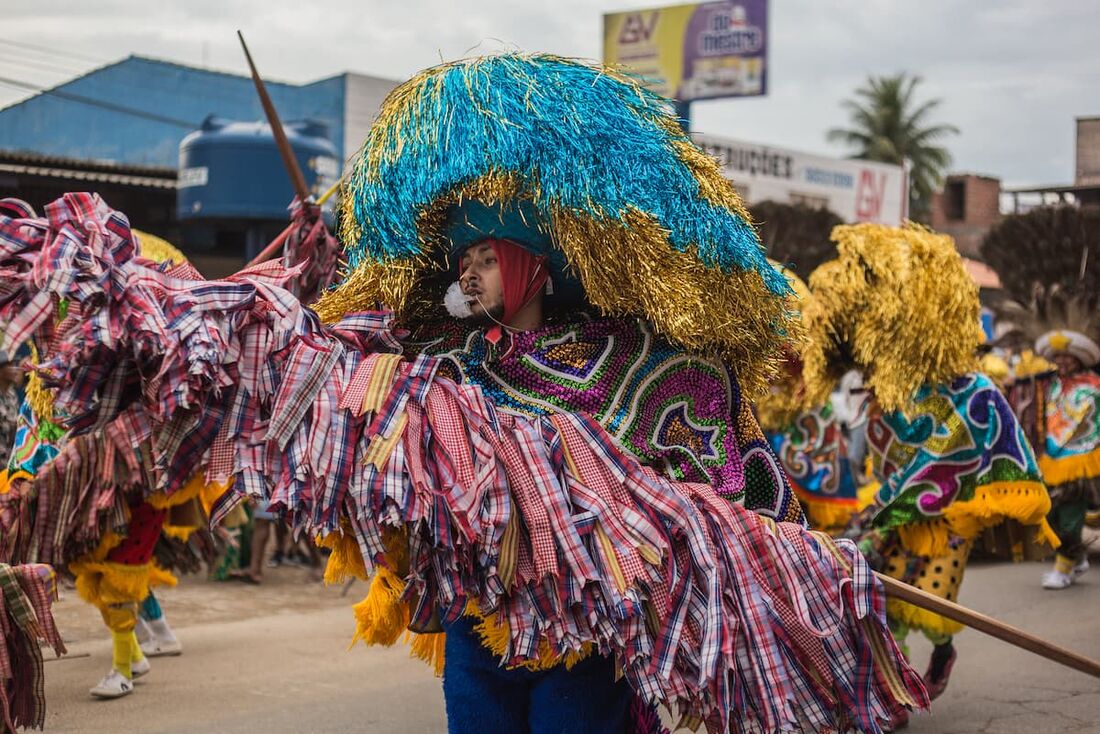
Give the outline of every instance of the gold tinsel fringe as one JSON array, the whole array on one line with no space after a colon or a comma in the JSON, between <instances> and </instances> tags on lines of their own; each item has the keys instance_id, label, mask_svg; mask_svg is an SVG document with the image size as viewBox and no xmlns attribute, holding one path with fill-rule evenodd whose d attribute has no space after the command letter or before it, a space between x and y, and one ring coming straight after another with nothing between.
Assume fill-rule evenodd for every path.
<instances>
[{"instance_id":1,"label":"gold tinsel fringe","mask_svg":"<svg viewBox=\"0 0 1100 734\"><path fill-rule=\"evenodd\" d=\"M879 406L885 411L909 409L916 389L925 384L942 384L977 368L975 350L983 340L979 317L977 287L965 270L951 238L912 224L897 228L874 224L836 226L831 237L838 245L839 258L821 265L809 278L813 298L803 314L810 340L805 353L806 406L822 405L841 376L852 367L861 371Z\"/></svg>"},{"instance_id":2,"label":"gold tinsel fringe","mask_svg":"<svg viewBox=\"0 0 1100 734\"><path fill-rule=\"evenodd\" d=\"M822 500L810 494L795 488L795 493L805 513L811 528L833 535L845 529L853 516L858 510L857 501L845 502Z\"/></svg>"},{"instance_id":3,"label":"gold tinsel fringe","mask_svg":"<svg viewBox=\"0 0 1100 734\"><path fill-rule=\"evenodd\" d=\"M144 257L158 263L168 262L174 265L178 265L188 262L182 252L166 240L146 232L136 229L130 230L138 242L140 254Z\"/></svg>"},{"instance_id":4,"label":"gold tinsel fringe","mask_svg":"<svg viewBox=\"0 0 1100 734\"><path fill-rule=\"evenodd\" d=\"M202 471L198 471L181 487L171 494L159 491L149 496L146 501L156 509L170 509L200 497L207 485ZM211 490L211 494L216 493L219 497L227 489L229 485L217 484L218 489Z\"/></svg>"}]
</instances>

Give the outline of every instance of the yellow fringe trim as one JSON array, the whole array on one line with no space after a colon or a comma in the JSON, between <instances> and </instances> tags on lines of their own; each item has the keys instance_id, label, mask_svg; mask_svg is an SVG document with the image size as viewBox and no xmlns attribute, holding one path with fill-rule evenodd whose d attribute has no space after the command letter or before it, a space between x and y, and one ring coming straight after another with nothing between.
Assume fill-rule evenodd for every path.
<instances>
[{"instance_id":1,"label":"yellow fringe trim","mask_svg":"<svg viewBox=\"0 0 1100 734\"><path fill-rule=\"evenodd\" d=\"M0 470L0 495L7 494L11 489L11 483L20 479L28 481L33 480L33 476L27 472L22 470L17 470L9 473L8 469Z\"/></svg>"},{"instance_id":2,"label":"yellow fringe trim","mask_svg":"<svg viewBox=\"0 0 1100 734\"><path fill-rule=\"evenodd\" d=\"M1038 459L1039 467L1047 484L1052 487L1076 480L1100 477L1100 448L1088 453L1055 459L1045 454L1040 455Z\"/></svg>"},{"instance_id":3,"label":"yellow fringe trim","mask_svg":"<svg viewBox=\"0 0 1100 734\"><path fill-rule=\"evenodd\" d=\"M328 548L332 551L327 561L324 576L324 582L329 585L341 583L352 577L362 580L368 580L367 571L357 542L349 533L334 531L323 537L319 537L315 540L318 546Z\"/></svg>"},{"instance_id":4,"label":"yellow fringe trim","mask_svg":"<svg viewBox=\"0 0 1100 734\"><path fill-rule=\"evenodd\" d=\"M410 655L427 663L431 666L436 677L442 677L444 668L446 633L433 633L421 634L409 633L412 639L410 645Z\"/></svg>"},{"instance_id":5,"label":"yellow fringe trim","mask_svg":"<svg viewBox=\"0 0 1100 734\"><path fill-rule=\"evenodd\" d=\"M1050 509L1050 500L1045 486L1041 482L1022 481L1018 482L997 482L979 487L971 500L953 503L944 510L942 517L898 527L898 532L903 545L911 554L935 557L947 554L949 537L954 535L970 541L986 528L995 526L1007 519L1014 519L1025 525L1038 525L1041 536L1049 542L1053 536L1048 527L1044 531L1045 518Z\"/></svg>"},{"instance_id":6,"label":"yellow fringe trim","mask_svg":"<svg viewBox=\"0 0 1100 734\"><path fill-rule=\"evenodd\" d=\"M802 490L795 488L794 491L805 512L810 524L813 529L831 533L846 528L852 517L859 509L857 501L831 501L818 499Z\"/></svg>"},{"instance_id":7,"label":"yellow fringe trim","mask_svg":"<svg viewBox=\"0 0 1100 734\"><path fill-rule=\"evenodd\" d=\"M180 488L169 495L162 491L149 496L146 501L156 509L168 509L185 503L200 496L207 486L203 472L199 470ZM214 484L215 487L221 487L220 492L216 489L212 490L218 492L217 497L221 496L229 485Z\"/></svg>"},{"instance_id":8,"label":"yellow fringe trim","mask_svg":"<svg viewBox=\"0 0 1100 734\"><path fill-rule=\"evenodd\" d=\"M860 487L857 491L858 511L862 511L875 503L875 499L877 494L881 488L881 484L877 481L873 481Z\"/></svg>"},{"instance_id":9,"label":"yellow fringe trim","mask_svg":"<svg viewBox=\"0 0 1100 734\"><path fill-rule=\"evenodd\" d=\"M233 487L233 478L224 483L218 482L213 482L203 485L199 491L198 497L203 509L204 515L209 519L214 504Z\"/></svg>"},{"instance_id":10,"label":"yellow fringe trim","mask_svg":"<svg viewBox=\"0 0 1100 734\"><path fill-rule=\"evenodd\" d=\"M360 642L369 645L393 646L400 638L410 643L410 655L431 664L436 675L442 675L444 660L445 633L418 634L406 630L412 618L408 605L399 601L405 584L394 571L380 565L371 581L367 596L353 607L356 623L356 631L350 646ZM509 648L510 632L507 623L481 614L474 601L467 606L466 614L477 619L474 628L482 644L496 657L504 656ZM564 663L568 670L587 657L595 647L587 642L580 651L570 651L563 655L556 654L545 640L540 642L538 659L525 661L511 667L535 671L548 670ZM337 546L345 541L335 541Z\"/></svg>"},{"instance_id":11,"label":"yellow fringe trim","mask_svg":"<svg viewBox=\"0 0 1100 734\"><path fill-rule=\"evenodd\" d=\"M510 629L507 622L494 615L484 616L472 602L467 608L466 614L478 620L475 624L474 629L483 645L497 658L504 656L508 651L510 644ZM595 647L592 643L585 643L579 651L573 650L560 654L552 650L548 642L544 639L539 642L538 659L526 660L507 667L511 669L523 669L536 672L548 670L563 664L568 670L589 656Z\"/></svg>"},{"instance_id":12,"label":"yellow fringe trim","mask_svg":"<svg viewBox=\"0 0 1100 734\"><path fill-rule=\"evenodd\" d=\"M91 559L72 563L69 568L76 578L76 588L81 598L98 607L114 604L141 602L147 597L151 586L175 586L178 580L171 573L158 567L155 562L139 565L131 565Z\"/></svg>"},{"instance_id":13,"label":"yellow fringe trim","mask_svg":"<svg viewBox=\"0 0 1100 734\"><path fill-rule=\"evenodd\" d=\"M393 570L380 565L371 581L367 596L353 607L356 621L356 631L351 643L352 647L361 640L364 644L390 646L395 644L410 623L410 612L407 605L399 601L405 584Z\"/></svg>"},{"instance_id":14,"label":"yellow fringe trim","mask_svg":"<svg viewBox=\"0 0 1100 734\"><path fill-rule=\"evenodd\" d=\"M168 536L186 543L190 537L198 528L194 526L172 525L166 524L162 526L162 532Z\"/></svg>"},{"instance_id":15,"label":"yellow fringe trim","mask_svg":"<svg viewBox=\"0 0 1100 734\"><path fill-rule=\"evenodd\" d=\"M892 619L896 619L904 623L911 628L921 630L937 635L954 636L964 629L964 625L910 604L893 598L887 598L887 616Z\"/></svg>"},{"instance_id":16,"label":"yellow fringe trim","mask_svg":"<svg viewBox=\"0 0 1100 734\"><path fill-rule=\"evenodd\" d=\"M420 634L407 631L411 616L409 607L399 600L405 584L395 572L381 565L372 579L367 596L353 607L356 620L356 632L349 647L361 641L367 645L391 646L401 639L410 644L410 655L431 665L436 676L442 676L444 663L445 633L430 633Z\"/></svg>"}]
</instances>

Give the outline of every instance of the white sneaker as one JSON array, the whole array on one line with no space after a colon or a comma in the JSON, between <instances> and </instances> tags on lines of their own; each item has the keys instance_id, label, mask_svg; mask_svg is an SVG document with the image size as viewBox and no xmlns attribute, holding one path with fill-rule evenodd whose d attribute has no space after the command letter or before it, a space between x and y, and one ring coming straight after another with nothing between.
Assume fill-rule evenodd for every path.
<instances>
[{"instance_id":1,"label":"white sneaker","mask_svg":"<svg viewBox=\"0 0 1100 734\"><path fill-rule=\"evenodd\" d=\"M143 657L140 661L131 663L131 674L133 680L139 678L150 672L151 666L147 657Z\"/></svg>"},{"instance_id":2,"label":"white sneaker","mask_svg":"<svg viewBox=\"0 0 1100 734\"><path fill-rule=\"evenodd\" d=\"M1072 570L1072 574L1074 578L1080 577L1090 569L1090 565L1088 559L1084 558L1075 565Z\"/></svg>"},{"instance_id":3,"label":"white sneaker","mask_svg":"<svg viewBox=\"0 0 1100 734\"><path fill-rule=\"evenodd\" d=\"M91 695L98 698L109 699L119 698L123 696L128 695L133 692L133 683L116 670L112 669L98 684L89 691Z\"/></svg>"},{"instance_id":4,"label":"white sneaker","mask_svg":"<svg viewBox=\"0 0 1100 734\"><path fill-rule=\"evenodd\" d=\"M1072 575L1063 573L1057 570L1050 570L1043 575L1042 580L1042 588L1052 590L1059 590L1067 588L1074 583L1074 578Z\"/></svg>"},{"instance_id":5,"label":"white sneaker","mask_svg":"<svg viewBox=\"0 0 1100 734\"><path fill-rule=\"evenodd\" d=\"M159 639L155 637L145 642L140 643L140 647L145 656L149 657L172 656L177 656L182 654L182 645L174 636L169 639Z\"/></svg>"}]
</instances>

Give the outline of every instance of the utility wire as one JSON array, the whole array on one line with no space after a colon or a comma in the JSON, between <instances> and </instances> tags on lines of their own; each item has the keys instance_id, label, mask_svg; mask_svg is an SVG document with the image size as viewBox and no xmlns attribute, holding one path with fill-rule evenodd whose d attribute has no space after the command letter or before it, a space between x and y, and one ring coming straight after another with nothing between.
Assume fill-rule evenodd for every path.
<instances>
[{"instance_id":1,"label":"utility wire","mask_svg":"<svg viewBox=\"0 0 1100 734\"><path fill-rule=\"evenodd\" d=\"M24 41L17 41L6 38L0 37L0 44L11 46L46 54L56 56L65 56L85 62L100 65L108 62L104 60L61 49L28 43Z\"/></svg>"},{"instance_id":2,"label":"utility wire","mask_svg":"<svg viewBox=\"0 0 1100 734\"><path fill-rule=\"evenodd\" d=\"M70 76L83 75L87 70L76 70L71 67L63 67L50 62L41 61L37 59L29 58L12 58L9 51L0 47L0 60L6 66L16 66L55 74L60 73Z\"/></svg>"},{"instance_id":3,"label":"utility wire","mask_svg":"<svg viewBox=\"0 0 1100 734\"><path fill-rule=\"evenodd\" d=\"M199 129L200 124L130 108L110 102L65 92L55 89L49 89L25 82L5 77L0 77L0 84L36 92L71 101L157 122L173 125L191 130Z\"/></svg>"}]
</instances>

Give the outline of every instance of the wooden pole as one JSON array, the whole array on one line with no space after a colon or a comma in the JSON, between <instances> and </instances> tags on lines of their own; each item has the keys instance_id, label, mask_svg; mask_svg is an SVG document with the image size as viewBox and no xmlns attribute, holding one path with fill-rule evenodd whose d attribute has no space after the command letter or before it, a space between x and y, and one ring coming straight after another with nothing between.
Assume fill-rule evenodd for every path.
<instances>
[{"instance_id":1,"label":"wooden pole","mask_svg":"<svg viewBox=\"0 0 1100 734\"><path fill-rule=\"evenodd\" d=\"M1089 675L1100 678L1100 663L1060 647L975 611L928 593L876 571L876 575L883 584L887 595L955 621L1021 648Z\"/></svg>"},{"instance_id":2,"label":"wooden pole","mask_svg":"<svg viewBox=\"0 0 1100 734\"><path fill-rule=\"evenodd\" d=\"M249 66L254 84L273 134L277 146L298 197L303 203L307 201L310 194L303 175L280 120L251 56L242 34L238 29L237 34Z\"/></svg>"},{"instance_id":3,"label":"wooden pole","mask_svg":"<svg viewBox=\"0 0 1100 734\"><path fill-rule=\"evenodd\" d=\"M244 266L247 268L272 258L282 246L294 227L293 221L280 234L249 262Z\"/></svg>"}]
</instances>

